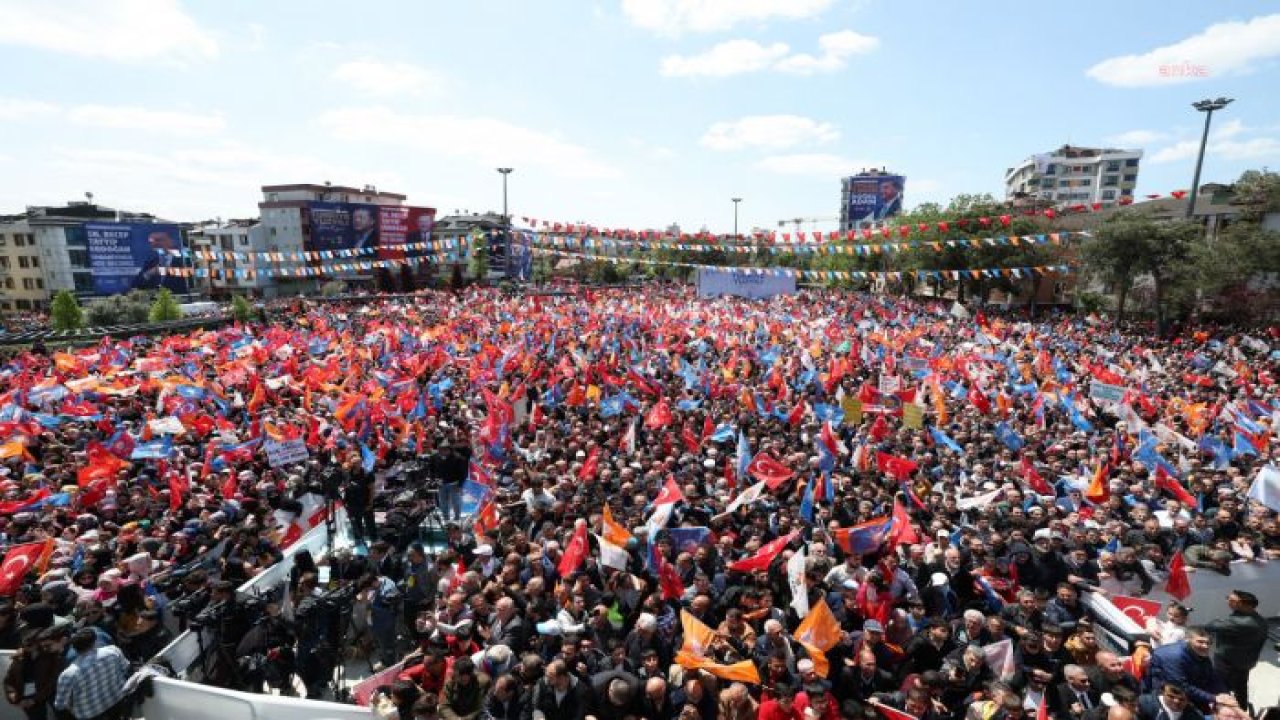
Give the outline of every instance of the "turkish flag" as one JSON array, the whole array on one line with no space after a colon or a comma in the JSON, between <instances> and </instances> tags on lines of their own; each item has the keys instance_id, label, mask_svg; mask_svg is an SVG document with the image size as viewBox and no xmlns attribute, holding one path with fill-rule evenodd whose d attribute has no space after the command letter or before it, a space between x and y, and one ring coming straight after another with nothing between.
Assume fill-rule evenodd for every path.
<instances>
[{"instance_id":1,"label":"turkish flag","mask_svg":"<svg viewBox=\"0 0 1280 720\"><path fill-rule=\"evenodd\" d=\"M676 482L674 476L669 475L658 495L653 502L654 505L671 504L684 501L685 498L679 486Z\"/></svg>"},{"instance_id":2,"label":"turkish flag","mask_svg":"<svg viewBox=\"0 0 1280 720\"><path fill-rule=\"evenodd\" d=\"M682 429L682 440L688 452L696 454L700 449L702 440L688 424Z\"/></svg>"},{"instance_id":3,"label":"turkish flag","mask_svg":"<svg viewBox=\"0 0 1280 720\"><path fill-rule=\"evenodd\" d=\"M1181 601L1191 595L1191 588L1183 554L1178 551L1169 565L1169 576L1165 588L1167 593Z\"/></svg>"},{"instance_id":4,"label":"turkish flag","mask_svg":"<svg viewBox=\"0 0 1280 720\"><path fill-rule=\"evenodd\" d=\"M578 479L584 482L592 481L598 473L600 453L600 447L592 447L578 473Z\"/></svg>"},{"instance_id":5,"label":"turkish flag","mask_svg":"<svg viewBox=\"0 0 1280 720\"><path fill-rule=\"evenodd\" d=\"M747 471L750 475L760 481L764 481L771 490L776 489L795 476L793 471L765 452L761 452L756 454L748 466Z\"/></svg>"},{"instance_id":6,"label":"turkish flag","mask_svg":"<svg viewBox=\"0 0 1280 720\"><path fill-rule=\"evenodd\" d=\"M25 578L29 572L37 567L41 558L45 553L51 541L42 541L11 547L0 564L0 596L6 597L15 595L22 585Z\"/></svg>"},{"instance_id":7,"label":"turkish flag","mask_svg":"<svg viewBox=\"0 0 1280 720\"><path fill-rule=\"evenodd\" d=\"M1111 595L1110 599L1113 605L1132 620L1141 628L1145 628L1148 620L1158 618L1163 605L1156 601L1119 595Z\"/></svg>"},{"instance_id":8,"label":"turkish flag","mask_svg":"<svg viewBox=\"0 0 1280 720\"><path fill-rule=\"evenodd\" d=\"M189 483L176 472L172 472L168 478L168 485L170 493L170 511L177 512L185 500L185 496L189 490Z\"/></svg>"},{"instance_id":9,"label":"turkish flag","mask_svg":"<svg viewBox=\"0 0 1280 720\"><path fill-rule=\"evenodd\" d=\"M913 473L917 470L918 464L908 459L877 451L877 466L883 472L900 481L908 481Z\"/></svg>"},{"instance_id":10,"label":"turkish flag","mask_svg":"<svg viewBox=\"0 0 1280 720\"><path fill-rule=\"evenodd\" d=\"M755 555L732 563L728 566L728 570L747 573L768 568L771 563L791 541L798 537L798 531L794 531L787 535L776 539L762 546Z\"/></svg>"},{"instance_id":11,"label":"turkish flag","mask_svg":"<svg viewBox=\"0 0 1280 720\"><path fill-rule=\"evenodd\" d=\"M585 522L577 527L561 558L557 568L560 577L565 580L581 565L588 553L587 532Z\"/></svg>"},{"instance_id":12,"label":"turkish flag","mask_svg":"<svg viewBox=\"0 0 1280 720\"><path fill-rule=\"evenodd\" d=\"M1050 496L1054 494L1052 489L1045 480L1035 468L1029 458L1025 457L1022 460L1022 471L1023 477L1029 488L1038 494Z\"/></svg>"},{"instance_id":13,"label":"turkish flag","mask_svg":"<svg viewBox=\"0 0 1280 720\"><path fill-rule=\"evenodd\" d=\"M674 566L668 562L660 555L657 559L659 582L663 600L678 600L682 598L685 592L685 588Z\"/></svg>"},{"instance_id":14,"label":"turkish flag","mask_svg":"<svg viewBox=\"0 0 1280 720\"><path fill-rule=\"evenodd\" d=\"M669 406L665 399L656 404L649 412L645 419L645 424L648 429L657 429L666 427L672 424L673 420L673 416Z\"/></svg>"},{"instance_id":15,"label":"turkish flag","mask_svg":"<svg viewBox=\"0 0 1280 720\"><path fill-rule=\"evenodd\" d=\"M891 546L916 544L922 540L912 523L911 518L905 507L899 500L895 499L893 505L892 526L886 542Z\"/></svg>"},{"instance_id":16,"label":"turkish flag","mask_svg":"<svg viewBox=\"0 0 1280 720\"><path fill-rule=\"evenodd\" d=\"M887 422L883 415L879 415L869 430L870 436L874 442L882 442L891 432Z\"/></svg>"},{"instance_id":17,"label":"turkish flag","mask_svg":"<svg viewBox=\"0 0 1280 720\"><path fill-rule=\"evenodd\" d=\"M1190 494L1180 482L1169 475L1162 465L1156 465L1154 481L1156 489L1168 492L1181 503L1190 508L1198 508L1199 504L1196 498Z\"/></svg>"},{"instance_id":18,"label":"turkish flag","mask_svg":"<svg viewBox=\"0 0 1280 720\"><path fill-rule=\"evenodd\" d=\"M991 405L989 399L978 388L974 387L969 390L968 397L969 402L983 414L990 414L991 410Z\"/></svg>"},{"instance_id":19,"label":"turkish flag","mask_svg":"<svg viewBox=\"0 0 1280 720\"><path fill-rule=\"evenodd\" d=\"M914 716L905 712L881 703L872 699L870 704L880 716L886 720L919 720Z\"/></svg>"}]
</instances>

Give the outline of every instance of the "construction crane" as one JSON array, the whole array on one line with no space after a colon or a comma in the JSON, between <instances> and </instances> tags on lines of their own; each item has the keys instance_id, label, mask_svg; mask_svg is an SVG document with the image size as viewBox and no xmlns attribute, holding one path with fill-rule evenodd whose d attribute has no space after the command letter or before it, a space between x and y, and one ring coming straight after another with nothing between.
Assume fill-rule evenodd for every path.
<instances>
[{"instance_id":1,"label":"construction crane","mask_svg":"<svg viewBox=\"0 0 1280 720\"><path fill-rule=\"evenodd\" d=\"M800 217L778 220L777 224L779 228L783 228L789 223L794 224L796 233L801 232L803 223L808 223L811 230L819 223L838 222L842 219L838 216L828 216L826 217Z\"/></svg>"}]
</instances>

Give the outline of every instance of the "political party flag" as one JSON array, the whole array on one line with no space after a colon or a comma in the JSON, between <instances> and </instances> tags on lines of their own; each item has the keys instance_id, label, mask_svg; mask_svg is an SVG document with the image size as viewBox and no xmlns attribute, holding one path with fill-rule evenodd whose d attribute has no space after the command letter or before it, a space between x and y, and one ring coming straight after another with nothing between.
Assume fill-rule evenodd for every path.
<instances>
[{"instance_id":1,"label":"political party flag","mask_svg":"<svg viewBox=\"0 0 1280 720\"><path fill-rule=\"evenodd\" d=\"M704 656L710 649L714 641L716 634L713 629L695 617L683 608L680 612L680 618L682 629L683 644L680 650L698 657Z\"/></svg>"},{"instance_id":2,"label":"political party flag","mask_svg":"<svg viewBox=\"0 0 1280 720\"><path fill-rule=\"evenodd\" d=\"M1012 643L1009 637L1005 639L982 647L986 663L998 680L1012 676L1017 670Z\"/></svg>"},{"instance_id":3,"label":"political party flag","mask_svg":"<svg viewBox=\"0 0 1280 720\"><path fill-rule=\"evenodd\" d=\"M805 615L793 635L806 649L815 666L815 672L825 678L829 676L829 664L825 654L841 641L842 634L841 627L823 598L819 598L817 604Z\"/></svg>"},{"instance_id":4,"label":"political party flag","mask_svg":"<svg viewBox=\"0 0 1280 720\"><path fill-rule=\"evenodd\" d=\"M877 465L881 471L900 481L908 481L918 468L918 463L908 459L877 451L876 456Z\"/></svg>"},{"instance_id":5,"label":"political party flag","mask_svg":"<svg viewBox=\"0 0 1280 720\"><path fill-rule=\"evenodd\" d=\"M663 600L680 600L685 592L685 588L674 566L659 554L656 559L658 579Z\"/></svg>"},{"instance_id":6,"label":"political party flag","mask_svg":"<svg viewBox=\"0 0 1280 720\"><path fill-rule=\"evenodd\" d=\"M866 555L879 549L889 535L893 522L891 517L882 517L847 528L840 528L835 531L834 538L846 554Z\"/></svg>"},{"instance_id":7,"label":"political party flag","mask_svg":"<svg viewBox=\"0 0 1280 720\"><path fill-rule=\"evenodd\" d=\"M1174 556L1169 566L1169 576L1165 586L1165 592L1181 601L1191 594L1190 582L1182 552L1178 552Z\"/></svg>"},{"instance_id":8,"label":"political party flag","mask_svg":"<svg viewBox=\"0 0 1280 720\"><path fill-rule=\"evenodd\" d=\"M763 545L754 555L734 562L728 566L728 570L747 573L767 569L772 562L790 542L798 536L799 531L797 530Z\"/></svg>"},{"instance_id":9,"label":"political party flag","mask_svg":"<svg viewBox=\"0 0 1280 720\"><path fill-rule=\"evenodd\" d=\"M1280 512L1280 469L1273 465L1263 465L1258 471L1249 488L1247 496L1251 499L1274 511Z\"/></svg>"},{"instance_id":10,"label":"political party flag","mask_svg":"<svg viewBox=\"0 0 1280 720\"><path fill-rule=\"evenodd\" d=\"M1002 493L1004 489L998 488L997 489L983 494L959 499L956 504L956 508L963 511L974 508L987 506L994 502Z\"/></svg>"},{"instance_id":11,"label":"political party flag","mask_svg":"<svg viewBox=\"0 0 1280 720\"><path fill-rule=\"evenodd\" d=\"M669 505L685 501L685 498L681 489L672 474L668 476L658 495L653 502L654 506Z\"/></svg>"},{"instance_id":12,"label":"political party flag","mask_svg":"<svg viewBox=\"0 0 1280 720\"><path fill-rule=\"evenodd\" d=\"M606 537L592 533L596 539L600 552L600 564L606 567L610 567L622 571L626 571L629 563L629 556L624 547L615 544L609 541Z\"/></svg>"},{"instance_id":13,"label":"political party flag","mask_svg":"<svg viewBox=\"0 0 1280 720\"><path fill-rule=\"evenodd\" d=\"M814 516L814 505L815 481L818 475L812 475L805 486L799 508L799 515L807 522L812 524Z\"/></svg>"},{"instance_id":14,"label":"political party flag","mask_svg":"<svg viewBox=\"0 0 1280 720\"><path fill-rule=\"evenodd\" d=\"M1040 495L1049 496L1054 496L1054 491L1043 477L1036 469L1030 458L1024 456L1021 462L1021 467L1023 478L1026 482L1028 487L1034 492Z\"/></svg>"},{"instance_id":15,"label":"political party flag","mask_svg":"<svg viewBox=\"0 0 1280 720\"><path fill-rule=\"evenodd\" d=\"M758 670L754 662L750 660L745 660L728 665L717 663L704 657L699 657L681 649L677 654L676 661L683 668L690 670L703 670L723 680L748 683L758 685L760 681Z\"/></svg>"},{"instance_id":16,"label":"political party flag","mask_svg":"<svg viewBox=\"0 0 1280 720\"><path fill-rule=\"evenodd\" d=\"M750 486L731 501L726 507L725 513L732 513L743 505L749 505L760 499L764 495L767 485L763 480Z\"/></svg>"},{"instance_id":17,"label":"political party flag","mask_svg":"<svg viewBox=\"0 0 1280 720\"><path fill-rule=\"evenodd\" d=\"M935 444L942 446L958 454L963 454L964 450L960 444L937 427L930 427L930 434Z\"/></svg>"},{"instance_id":18,"label":"political party flag","mask_svg":"<svg viewBox=\"0 0 1280 720\"><path fill-rule=\"evenodd\" d=\"M173 447L172 436L165 435L162 439L139 444L135 446L131 454L131 459L135 460L144 459L165 459L171 456L173 452Z\"/></svg>"},{"instance_id":19,"label":"political party flag","mask_svg":"<svg viewBox=\"0 0 1280 720\"><path fill-rule=\"evenodd\" d=\"M633 538L632 534L626 527L619 523L614 519L609 505L605 504L603 511L602 529L603 533L603 537L613 544L624 548Z\"/></svg>"},{"instance_id":20,"label":"political party flag","mask_svg":"<svg viewBox=\"0 0 1280 720\"><path fill-rule=\"evenodd\" d=\"M995 436L1012 451L1017 452L1021 450L1025 444L1024 440L1006 423L1002 421L995 425Z\"/></svg>"},{"instance_id":21,"label":"political party flag","mask_svg":"<svg viewBox=\"0 0 1280 720\"><path fill-rule=\"evenodd\" d=\"M1100 505L1107 502L1110 497L1109 478L1111 469L1110 463L1102 462L1094 473L1090 483L1084 493L1084 498L1096 505Z\"/></svg>"},{"instance_id":22,"label":"political party flag","mask_svg":"<svg viewBox=\"0 0 1280 720\"><path fill-rule=\"evenodd\" d=\"M798 617L804 618L809 612L808 590L805 581L805 571L806 557L803 547L793 554L786 564L786 575L792 598L790 605L795 611Z\"/></svg>"}]
</instances>

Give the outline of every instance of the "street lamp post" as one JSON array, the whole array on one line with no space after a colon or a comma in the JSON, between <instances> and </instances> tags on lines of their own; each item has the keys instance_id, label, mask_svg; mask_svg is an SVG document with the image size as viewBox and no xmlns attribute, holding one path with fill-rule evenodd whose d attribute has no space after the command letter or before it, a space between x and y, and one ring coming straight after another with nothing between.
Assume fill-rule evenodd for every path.
<instances>
[{"instance_id":1,"label":"street lamp post","mask_svg":"<svg viewBox=\"0 0 1280 720\"><path fill-rule=\"evenodd\" d=\"M1216 99L1206 99L1192 104L1197 111L1205 113L1205 121L1191 188L1185 216L1188 220L1192 218L1197 197L1205 151L1213 112L1224 108L1235 100L1228 98L1220 97Z\"/></svg>"},{"instance_id":2,"label":"street lamp post","mask_svg":"<svg viewBox=\"0 0 1280 720\"><path fill-rule=\"evenodd\" d=\"M504 222L508 227L510 224L508 215L507 194L507 181L509 174L513 172L513 168L506 167L504 168L497 168L497 170L502 176L503 198L503 214Z\"/></svg>"},{"instance_id":3,"label":"street lamp post","mask_svg":"<svg viewBox=\"0 0 1280 720\"><path fill-rule=\"evenodd\" d=\"M742 200L743 199L739 197L730 198L734 204L734 214L733 233L735 241L738 237L738 213L739 205Z\"/></svg>"}]
</instances>

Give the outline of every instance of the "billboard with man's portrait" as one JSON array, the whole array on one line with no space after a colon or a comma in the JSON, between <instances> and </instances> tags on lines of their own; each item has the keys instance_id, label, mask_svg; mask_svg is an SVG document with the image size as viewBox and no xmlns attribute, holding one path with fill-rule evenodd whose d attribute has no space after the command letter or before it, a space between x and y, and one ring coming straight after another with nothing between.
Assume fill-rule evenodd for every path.
<instances>
[{"instance_id":1,"label":"billboard with man's portrait","mask_svg":"<svg viewBox=\"0 0 1280 720\"><path fill-rule=\"evenodd\" d=\"M184 247L180 227L171 224L135 223L88 223L83 226L87 246L89 265L92 273L94 293L102 295L125 293L135 289L148 290L167 288L176 293L188 293L187 279L167 270L187 267L180 253Z\"/></svg>"},{"instance_id":2,"label":"billboard with man's portrait","mask_svg":"<svg viewBox=\"0 0 1280 720\"><path fill-rule=\"evenodd\" d=\"M879 175L875 176L854 176L845 179L846 188L847 216L850 225L856 227L864 224L868 225L881 222L900 214L903 209L903 193L905 185L905 177L897 175Z\"/></svg>"}]
</instances>

